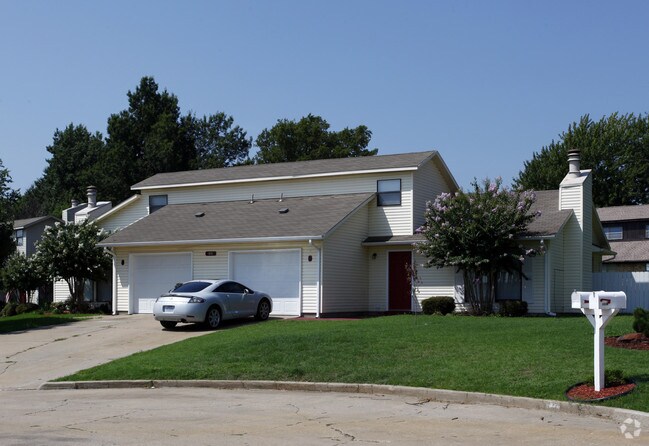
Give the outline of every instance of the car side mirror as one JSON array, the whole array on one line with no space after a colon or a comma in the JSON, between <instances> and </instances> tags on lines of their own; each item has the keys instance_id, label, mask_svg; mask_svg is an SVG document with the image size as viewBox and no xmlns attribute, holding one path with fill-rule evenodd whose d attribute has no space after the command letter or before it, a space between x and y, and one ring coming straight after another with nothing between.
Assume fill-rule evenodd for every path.
<instances>
[{"instance_id":1,"label":"car side mirror","mask_svg":"<svg viewBox=\"0 0 649 446\"><path fill-rule=\"evenodd\" d=\"M245 288L244 290L245 294L253 294L253 292L249 289Z\"/></svg>"}]
</instances>

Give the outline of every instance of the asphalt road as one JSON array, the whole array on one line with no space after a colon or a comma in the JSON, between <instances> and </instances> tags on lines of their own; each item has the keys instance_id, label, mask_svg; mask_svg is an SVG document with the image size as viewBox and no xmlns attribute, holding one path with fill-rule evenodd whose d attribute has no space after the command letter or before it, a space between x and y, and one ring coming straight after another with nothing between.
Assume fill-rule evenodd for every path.
<instances>
[{"instance_id":1,"label":"asphalt road","mask_svg":"<svg viewBox=\"0 0 649 446\"><path fill-rule=\"evenodd\" d=\"M554 410L534 410L483 404L449 404L396 395L264 390L191 388L159 388L68 390L35 390L43 382L126 355L209 332L190 328L166 332L148 315L107 317L66 325L0 336L0 445L140 445L145 444L168 445L340 445L344 444L449 445L616 445L649 444L649 426L639 427L638 436L627 440L620 430L620 422L605 418L564 413ZM627 432L634 432L636 428L628 425ZM237 329L235 325L224 329Z\"/></svg>"}]
</instances>

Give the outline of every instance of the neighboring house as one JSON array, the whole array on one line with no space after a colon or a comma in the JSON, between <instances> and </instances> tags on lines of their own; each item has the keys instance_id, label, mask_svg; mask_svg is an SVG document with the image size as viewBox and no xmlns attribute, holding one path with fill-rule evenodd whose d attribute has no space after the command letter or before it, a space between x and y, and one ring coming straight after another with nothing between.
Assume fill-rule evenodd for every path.
<instances>
[{"instance_id":1,"label":"neighboring house","mask_svg":"<svg viewBox=\"0 0 649 446\"><path fill-rule=\"evenodd\" d=\"M42 216L33 218L17 220L13 221L13 227L14 233L13 237L16 243L17 251L23 255L30 256L36 252L36 244L40 239L46 227L54 225L56 223L61 223L60 219L50 216Z\"/></svg>"},{"instance_id":2,"label":"neighboring house","mask_svg":"<svg viewBox=\"0 0 649 446\"><path fill-rule=\"evenodd\" d=\"M327 316L408 311L418 310L406 266L414 262L418 267L417 300L436 295L452 296L462 303L462 278L453 268L423 268L424 259L413 250L413 244L423 239L414 230L424 223L425 204L443 192L454 192L459 189L438 151L405 154L247 166L157 174L131 187L137 194L97 219L99 226L114 233L101 243L113 252L113 309L118 312L149 313L155 298L179 282L195 278L231 278L269 293L274 299L273 314ZM569 172L558 191L539 192L536 206L545 213L533 223L521 243L531 247L545 246L546 254L526 260L522 277L502 277L498 297L527 300L531 313L570 311L570 293L575 289L589 289L593 263L599 263L603 252L610 252L592 203L590 171L579 171L579 156L572 155Z\"/></svg>"},{"instance_id":3,"label":"neighboring house","mask_svg":"<svg viewBox=\"0 0 649 446\"><path fill-rule=\"evenodd\" d=\"M604 228L605 234L610 244L611 248L616 254L612 256L607 256L603 258L602 270L606 272L628 272L649 271L649 205L632 205L630 206L619 206L599 208L597 212Z\"/></svg>"},{"instance_id":4,"label":"neighboring house","mask_svg":"<svg viewBox=\"0 0 649 446\"><path fill-rule=\"evenodd\" d=\"M50 216L42 216L33 218L17 220L13 221L13 228L14 232L13 237L15 241L17 252L18 252L28 257L32 255L36 252L36 244L40 239L46 227L62 222L60 219ZM43 286L34 293L33 299L35 303L39 303L50 302L53 297L53 291L52 282L47 285ZM21 295L21 300L25 297Z\"/></svg>"},{"instance_id":5,"label":"neighboring house","mask_svg":"<svg viewBox=\"0 0 649 446\"><path fill-rule=\"evenodd\" d=\"M87 203L80 203L76 200L72 200L71 207L62 211L62 219L65 224L78 224L84 221L93 221L105 214L112 209L112 203L108 201L97 201L97 189L94 185L87 188ZM87 302L96 307L103 305L111 306L112 300L112 279L99 282L87 281L85 285L84 295ZM63 280L59 280L54 283L54 300L59 301L65 301L70 295L68 284Z\"/></svg>"}]
</instances>

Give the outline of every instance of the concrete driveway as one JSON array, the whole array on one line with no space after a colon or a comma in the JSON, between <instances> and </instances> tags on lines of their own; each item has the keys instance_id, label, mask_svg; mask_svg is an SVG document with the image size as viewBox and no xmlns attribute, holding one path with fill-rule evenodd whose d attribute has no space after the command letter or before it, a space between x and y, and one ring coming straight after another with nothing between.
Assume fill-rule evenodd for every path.
<instances>
[{"instance_id":1,"label":"concrete driveway","mask_svg":"<svg viewBox=\"0 0 649 446\"><path fill-rule=\"evenodd\" d=\"M104 316L63 325L59 325L0 335L0 390L35 389L44 382L141 351L189 338L206 334L211 332L191 325L183 326L174 331L163 330L159 323L154 320L152 315L130 315Z\"/></svg>"}]
</instances>

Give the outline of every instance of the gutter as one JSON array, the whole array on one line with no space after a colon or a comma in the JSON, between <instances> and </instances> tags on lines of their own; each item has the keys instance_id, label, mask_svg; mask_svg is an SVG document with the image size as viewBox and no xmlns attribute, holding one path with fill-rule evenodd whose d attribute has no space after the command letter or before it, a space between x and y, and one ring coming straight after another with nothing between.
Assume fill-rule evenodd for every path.
<instances>
[{"instance_id":1,"label":"gutter","mask_svg":"<svg viewBox=\"0 0 649 446\"><path fill-rule=\"evenodd\" d=\"M307 242L311 240L324 240L324 235L316 236L297 236L275 237L232 238L226 239L213 239L191 240L154 241L136 242L125 242L103 243L99 243L98 246L103 247L128 247L151 246L168 246L194 244L218 244L241 243L281 242Z\"/></svg>"}]
</instances>

